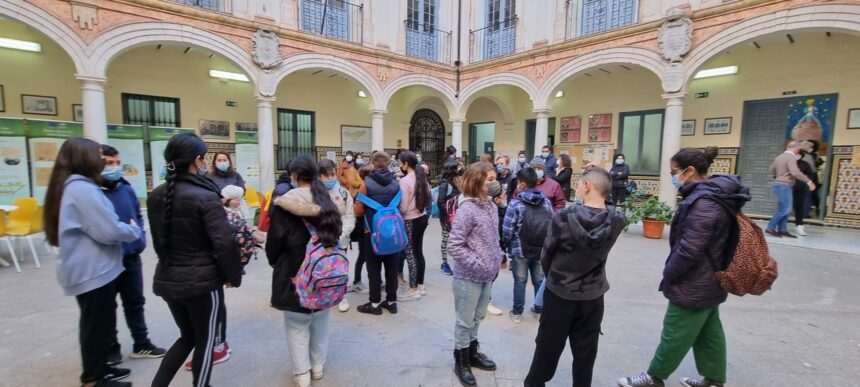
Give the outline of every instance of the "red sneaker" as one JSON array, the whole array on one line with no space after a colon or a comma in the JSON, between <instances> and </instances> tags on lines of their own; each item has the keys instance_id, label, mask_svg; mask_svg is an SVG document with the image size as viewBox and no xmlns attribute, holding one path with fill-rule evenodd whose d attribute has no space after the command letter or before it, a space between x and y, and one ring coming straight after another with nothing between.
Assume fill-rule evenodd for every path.
<instances>
[{"instance_id":1,"label":"red sneaker","mask_svg":"<svg viewBox=\"0 0 860 387\"><path fill-rule=\"evenodd\" d=\"M226 341L220 345L216 346L213 351L213 365L225 362L230 359L231 350ZM192 369L192 361L190 360L185 363L186 370L191 371Z\"/></svg>"}]
</instances>

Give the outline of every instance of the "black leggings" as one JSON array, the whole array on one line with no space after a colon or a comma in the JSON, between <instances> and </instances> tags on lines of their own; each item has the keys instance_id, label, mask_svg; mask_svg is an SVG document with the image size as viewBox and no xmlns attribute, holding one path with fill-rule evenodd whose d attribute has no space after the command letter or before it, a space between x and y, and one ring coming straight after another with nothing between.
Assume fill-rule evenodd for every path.
<instances>
[{"instance_id":1,"label":"black leggings","mask_svg":"<svg viewBox=\"0 0 860 387\"><path fill-rule=\"evenodd\" d=\"M217 326L215 346L219 346L226 342L226 336L227 314L225 302L222 291L222 295L219 299L218 311L217 320Z\"/></svg>"},{"instance_id":2,"label":"black leggings","mask_svg":"<svg viewBox=\"0 0 860 387\"><path fill-rule=\"evenodd\" d=\"M360 283L362 279L362 269L366 262L369 254L372 254L372 247L368 238L362 236L358 242L359 250L358 257L355 264L354 284Z\"/></svg>"},{"instance_id":3,"label":"black leggings","mask_svg":"<svg viewBox=\"0 0 860 387\"><path fill-rule=\"evenodd\" d=\"M83 368L81 379L82 384L101 380L107 372L106 362L116 333L116 280L101 287L76 296L80 308L79 335Z\"/></svg>"},{"instance_id":4,"label":"black leggings","mask_svg":"<svg viewBox=\"0 0 860 387\"><path fill-rule=\"evenodd\" d=\"M406 262L409 268L409 284L411 288L415 288L419 285L423 285L424 281L426 261L423 252L423 239L428 223L428 215L405 221L408 243L404 252Z\"/></svg>"},{"instance_id":5,"label":"black leggings","mask_svg":"<svg viewBox=\"0 0 860 387\"><path fill-rule=\"evenodd\" d=\"M163 359L153 380L152 387L169 386L176 373L183 364L188 355L194 350L192 361L193 383L194 387L208 387L211 375L215 338L218 333L217 323L219 311L223 298L223 287L204 295L188 299L178 300L165 300L180 331L180 337L171 347Z\"/></svg>"},{"instance_id":6,"label":"black leggings","mask_svg":"<svg viewBox=\"0 0 860 387\"><path fill-rule=\"evenodd\" d=\"M807 195L810 195L810 191L806 184L796 184L793 189L793 209L795 217L795 224L799 226L804 225L804 219L806 216L806 209Z\"/></svg>"}]
</instances>

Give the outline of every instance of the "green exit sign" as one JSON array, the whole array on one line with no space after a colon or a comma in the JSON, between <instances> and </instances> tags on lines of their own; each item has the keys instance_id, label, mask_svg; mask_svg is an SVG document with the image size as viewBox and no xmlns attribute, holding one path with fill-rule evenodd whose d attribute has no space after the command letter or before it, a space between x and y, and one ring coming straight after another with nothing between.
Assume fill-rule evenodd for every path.
<instances>
[{"instance_id":1,"label":"green exit sign","mask_svg":"<svg viewBox=\"0 0 860 387\"><path fill-rule=\"evenodd\" d=\"M695 94L695 98L706 98L709 96L709 92L700 92Z\"/></svg>"},{"instance_id":2,"label":"green exit sign","mask_svg":"<svg viewBox=\"0 0 860 387\"><path fill-rule=\"evenodd\" d=\"M234 101L226 101L226 106L229 107L238 107L238 102Z\"/></svg>"}]
</instances>

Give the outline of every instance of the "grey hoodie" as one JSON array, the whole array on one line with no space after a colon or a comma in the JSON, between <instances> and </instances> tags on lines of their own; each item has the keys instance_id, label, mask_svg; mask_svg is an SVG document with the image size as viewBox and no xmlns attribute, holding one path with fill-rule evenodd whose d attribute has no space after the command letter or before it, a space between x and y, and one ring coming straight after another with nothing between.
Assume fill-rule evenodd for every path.
<instances>
[{"instance_id":1,"label":"grey hoodie","mask_svg":"<svg viewBox=\"0 0 860 387\"><path fill-rule=\"evenodd\" d=\"M60 205L60 215L58 231L60 252L58 258L57 278L66 295L79 295L101 287L113 281L124 269L122 262L123 255L122 242L134 242L143 235L140 226L120 222L112 204L99 187L91 179L78 175L71 175L66 181Z\"/></svg>"}]
</instances>

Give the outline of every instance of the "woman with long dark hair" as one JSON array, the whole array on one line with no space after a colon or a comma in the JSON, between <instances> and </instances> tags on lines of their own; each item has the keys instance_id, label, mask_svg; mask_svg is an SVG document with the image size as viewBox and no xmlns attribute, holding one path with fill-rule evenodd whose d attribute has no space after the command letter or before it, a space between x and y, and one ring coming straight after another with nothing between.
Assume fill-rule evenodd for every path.
<instances>
[{"instance_id":1,"label":"woman with long dark hair","mask_svg":"<svg viewBox=\"0 0 860 387\"><path fill-rule=\"evenodd\" d=\"M342 236L342 217L337 205L332 201L329 191L319 177L319 167L311 157L303 155L295 158L288 167L296 187L273 201L277 208L273 214L266 250L269 261L273 268L273 274L271 304L274 308L283 311L288 345L296 384L301 387L310 386L311 379L318 380L322 378L328 348L331 317L328 309L314 310L301 307L293 280L305 258L306 247L311 238L308 225L313 228L317 242L325 248L336 248Z\"/></svg>"},{"instance_id":2,"label":"woman with long dark hair","mask_svg":"<svg viewBox=\"0 0 860 387\"><path fill-rule=\"evenodd\" d=\"M238 186L244 189L246 188L246 184L239 172L235 170L229 154L225 152L216 152L212 160L211 167L207 176L221 189L230 185Z\"/></svg>"},{"instance_id":3,"label":"woman with long dark hair","mask_svg":"<svg viewBox=\"0 0 860 387\"><path fill-rule=\"evenodd\" d=\"M559 168L555 179L561 186L566 201L571 201L570 197L571 195L572 160L569 155L565 154L561 154L559 158L560 159Z\"/></svg>"},{"instance_id":4,"label":"woman with long dark hair","mask_svg":"<svg viewBox=\"0 0 860 387\"><path fill-rule=\"evenodd\" d=\"M403 193L399 208L404 219L408 241L404 254L409 270L409 291L399 297L400 301L419 300L426 292L424 286L425 264L426 264L423 252L423 237L428 224L427 210L430 206L432 199L427 178L423 169L418 166L418 160L414 152L406 151L400 154L399 158L401 170L405 176L398 181Z\"/></svg>"},{"instance_id":5,"label":"woman with long dark hair","mask_svg":"<svg viewBox=\"0 0 860 387\"><path fill-rule=\"evenodd\" d=\"M132 219L129 224L121 223L111 203L99 187L103 165L99 144L89 139L69 138L60 148L50 179L45 199L44 216L46 239L50 245L59 247L57 278L66 295L75 296L80 309L79 334L83 369L81 380L84 386L131 386L131 383L114 381L129 376L130 370L110 367L106 365L116 329L116 293L115 280L124 270L122 262L122 242L133 242L142 236L142 230Z\"/></svg>"},{"instance_id":6,"label":"woman with long dark hair","mask_svg":"<svg viewBox=\"0 0 860 387\"><path fill-rule=\"evenodd\" d=\"M170 139L163 153L167 171L166 182L155 188L147 200L150 228L158 260L154 277L153 292L165 300L180 331L180 337L166 353L151 386L168 386L186 358L194 350L192 361L193 382L195 386L209 386L216 342L218 309L224 297L223 287L240 287L242 278L240 248L234 237L235 231L228 221L221 199L219 186L206 177L206 144L194 134L185 133L176 135Z\"/></svg>"}]
</instances>

